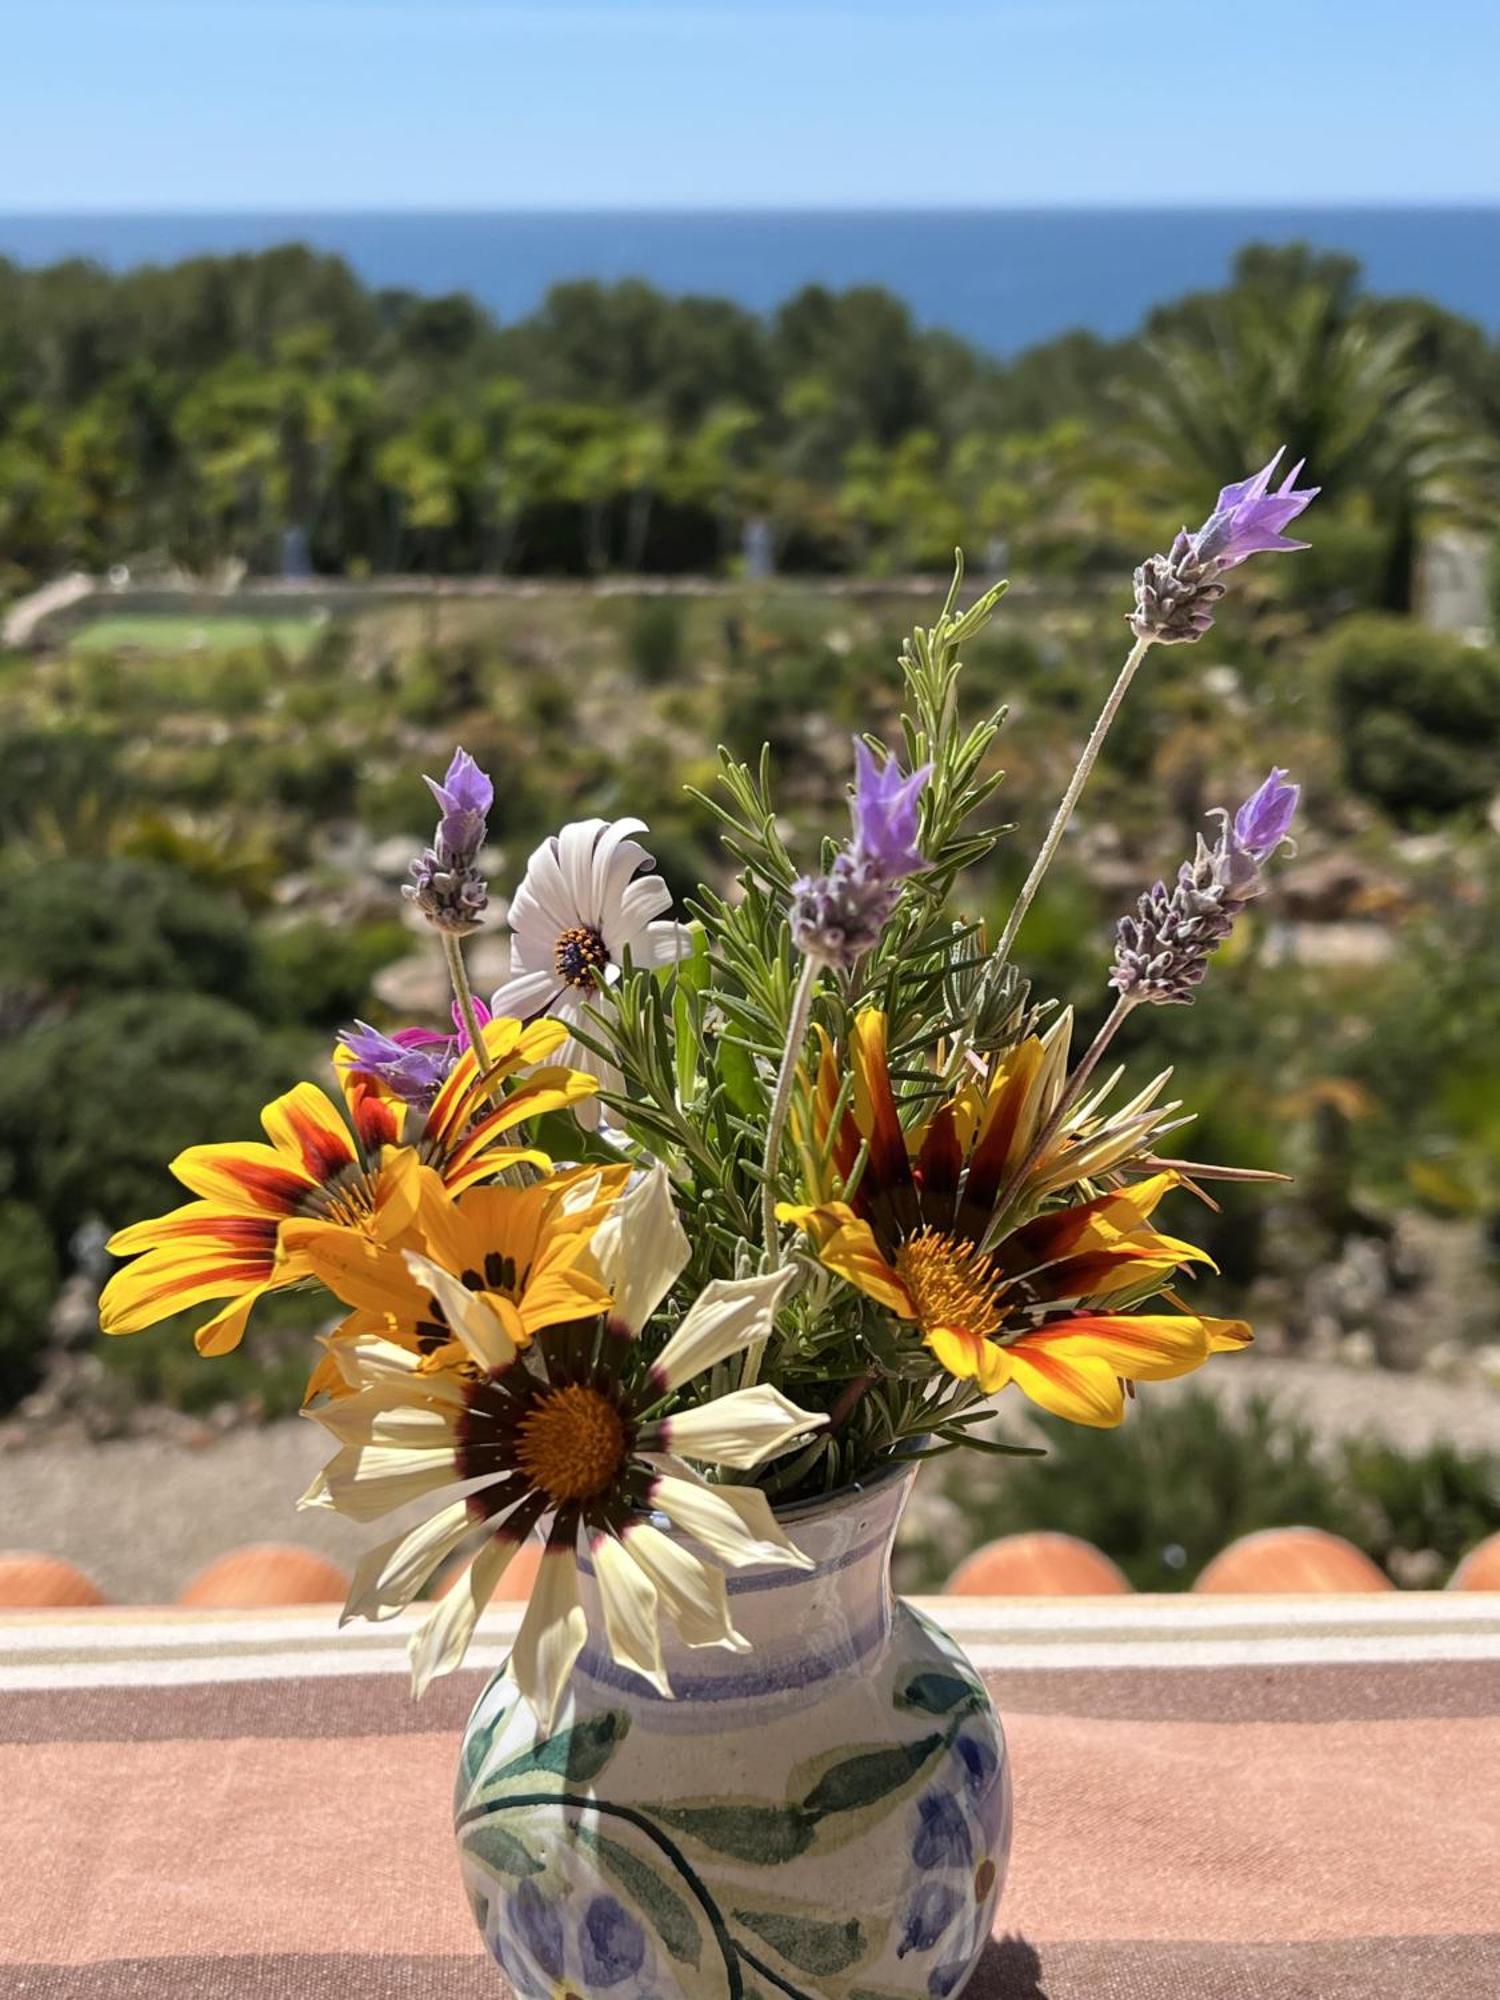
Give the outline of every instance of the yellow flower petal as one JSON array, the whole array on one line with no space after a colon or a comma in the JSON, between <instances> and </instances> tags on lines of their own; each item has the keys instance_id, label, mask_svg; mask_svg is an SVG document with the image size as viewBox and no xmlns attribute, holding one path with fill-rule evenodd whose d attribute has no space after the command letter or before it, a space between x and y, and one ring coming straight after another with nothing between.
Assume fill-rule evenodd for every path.
<instances>
[{"instance_id":1,"label":"yellow flower petal","mask_svg":"<svg viewBox=\"0 0 1500 2000\"><path fill-rule=\"evenodd\" d=\"M820 1260L860 1290L904 1320L911 1321L918 1318L916 1305L893 1266L882 1253L869 1223L857 1219L836 1230L820 1248Z\"/></svg>"}]
</instances>

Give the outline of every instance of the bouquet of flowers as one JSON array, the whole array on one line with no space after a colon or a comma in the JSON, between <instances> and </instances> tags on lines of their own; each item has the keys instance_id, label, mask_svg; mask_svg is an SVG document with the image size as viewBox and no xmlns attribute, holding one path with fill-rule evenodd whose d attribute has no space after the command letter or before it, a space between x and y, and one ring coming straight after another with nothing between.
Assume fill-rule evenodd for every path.
<instances>
[{"instance_id":1,"label":"bouquet of flowers","mask_svg":"<svg viewBox=\"0 0 1500 2000\"><path fill-rule=\"evenodd\" d=\"M959 609L961 567L936 623L907 640L899 741L855 741L850 836L800 860L788 849L774 808L768 754L753 769L723 752L713 811L738 872L731 895L703 888L679 920L634 819L575 821L535 850L509 904L511 975L486 1006L472 994L462 947L487 907L479 860L494 790L462 749L432 789L442 817L406 891L439 937L455 989L452 1032L351 1026L332 1054L340 1098L304 1082L264 1108L265 1141L192 1146L171 1167L193 1199L112 1239L124 1258L100 1305L105 1331L126 1334L191 1306L213 1304L195 1339L207 1356L237 1345L261 1296L287 1286L324 1286L341 1311L311 1372L307 1408L337 1448L304 1501L368 1522L426 1500L436 1511L363 1556L344 1615L383 1620L453 1571L411 1639L415 1688L456 1666L507 1563L532 1534L546 1543L511 1669L545 1730L587 1637L576 1563L587 1548L613 1658L665 1691L660 1619L692 1645L737 1646L724 1570L803 1561L776 1506L859 1483L894 1460L1018 1449L988 1434L994 1396L1010 1387L1058 1418L1117 1425L1134 1384L1181 1375L1250 1340L1248 1326L1194 1311L1183 1290L1203 1252L1155 1225L1164 1196L1234 1170L1180 1158L1171 1137L1188 1121L1161 1074L1138 1086L1104 1061L1123 1020L1141 1006L1187 1003L1289 832L1299 792L1279 768L1118 926L1105 1025L1075 1052L1070 1015L1031 993L1012 957L1018 932L1127 690L1151 647L1199 639L1234 567L1256 552L1304 547L1283 534L1315 492L1272 480L1279 459L1222 494L1208 522L1136 571L1132 645L999 940L963 916L957 886L1000 837L986 817L1000 714L960 721L961 653L992 615L1004 585Z\"/></svg>"}]
</instances>

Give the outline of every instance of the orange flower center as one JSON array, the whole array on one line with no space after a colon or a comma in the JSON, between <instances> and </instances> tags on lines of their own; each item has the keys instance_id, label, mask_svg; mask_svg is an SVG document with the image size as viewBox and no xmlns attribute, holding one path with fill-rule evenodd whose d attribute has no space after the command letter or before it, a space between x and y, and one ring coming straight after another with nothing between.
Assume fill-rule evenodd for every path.
<instances>
[{"instance_id":1,"label":"orange flower center","mask_svg":"<svg viewBox=\"0 0 1500 2000\"><path fill-rule=\"evenodd\" d=\"M925 1228L899 1246L894 1259L895 1267L916 1307L918 1322L924 1334L942 1326L982 1335L990 1333L999 1322L1002 1282L991 1258L971 1242L957 1240L931 1228Z\"/></svg>"},{"instance_id":2,"label":"orange flower center","mask_svg":"<svg viewBox=\"0 0 1500 2000\"><path fill-rule=\"evenodd\" d=\"M624 1465L628 1449L624 1426L616 1407L596 1388L574 1384L544 1392L521 1422L517 1446L517 1463L526 1476L558 1505L592 1498L605 1491Z\"/></svg>"}]
</instances>

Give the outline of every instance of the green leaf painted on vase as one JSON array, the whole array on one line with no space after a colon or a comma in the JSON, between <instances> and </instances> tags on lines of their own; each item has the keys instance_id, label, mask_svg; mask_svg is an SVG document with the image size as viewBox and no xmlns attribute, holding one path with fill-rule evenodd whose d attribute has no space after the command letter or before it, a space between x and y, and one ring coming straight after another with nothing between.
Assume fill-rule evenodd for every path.
<instances>
[{"instance_id":1,"label":"green leaf painted on vase","mask_svg":"<svg viewBox=\"0 0 1500 2000\"><path fill-rule=\"evenodd\" d=\"M897 1685L893 1704L899 1709L916 1709L935 1716L946 1715L956 1710L963 1712L979 1712L987 1703L983 1688L968 1678L932 1670L919 1670Z\"/></svg>"},{"instance_id":2,"label":"green leaf painted on vase","mask_svg":"<svg viewBox=\"0 0 1500 2000\"><path fill-rule=\"evenodd\" d=\"M907 1784L945 1744L943 1735L930 1735L908 1744L866 1751L842 1759L828 1768L800 1801L804 1813L820 1817L857 1810L879 1801Z\"/></svg>"},{"instance_id":3,"label":"green leaf painted on vase","mask_svg":"<svg viewBox=\"0 0 1500 2000\"><path fill-rule=\"evenodd\" d=\"M760 1865L778 1865L795 1859L805 1852L813 1840L814 1824L804 1811L794 1806L705 1804L700 1806L654 1806L644 1809L655 1819L712 1850Z\"/></svg>"},{"instance_id":4,"label":"green leaf painted on vase","mask_svg":"<svg viewBox=\"0 0 1500 2000\"><path fill-rule=\"evenodd\" d=\"M496 1738L512 1712L511 1704L503 1701L491 1716L478 1725L471 1725L465 1739L461 1763L460 1796L456 1802L460 1810L465 1796L480 1779Z\"/></svg>"},{"instance_id":5,"label":"green leaf painted on vase","mask_svg":"<svg viewBox=\"0 0 1500 2000\"><path fill-rule=\"evenodd\" d=\"M605 1711L544 1740L503 1767L487 1781L486 1789L543 1772L561 1775L574 1784L591 1780L607 1766L630 1729L630 1718L624 1711Z\"/></svg>"},{"instance_id":6,"label":"green leaf painted on vase","mask_svg":"<svg viewBox=\"0 0 1500 2000\"><path fill-rule=\"evenodd\" d=\"M523 1842L491 1817L474 1823L464 1832L464 1844L496 1874L519 1877L543 1872L545 1864L530 1852Z\"/></svg>"},{"instance_id":7,"label":"green leaf painted on vase","mask_svg":"<svg viewBox=\"0 0 1500 2000\"><path fill-rule=\"evenodd\" d=\"M593 1847L602 1868L611 1873L643 1916L648 1919L672 1957L697 1969L701 1963L703 1942L701 1927L692 1907L663 1878L659 1871L620 1843L580 1825L576 1837L581 1845Z\"/></svg>"},{"instance_id":8,"label":"green leaf painted on vase","mask_svg":"<svg viewBox=\"0 0 1500 2000\"><path fill-rule=\"evenodd\" d=\"M858 1919L831 1922L775 1911L734 1910L733 1920L752 1932L791 1966L817 1976L841 1973L857 1963L866 1949L863 1929Z\"/></svg>"}]
</instances>

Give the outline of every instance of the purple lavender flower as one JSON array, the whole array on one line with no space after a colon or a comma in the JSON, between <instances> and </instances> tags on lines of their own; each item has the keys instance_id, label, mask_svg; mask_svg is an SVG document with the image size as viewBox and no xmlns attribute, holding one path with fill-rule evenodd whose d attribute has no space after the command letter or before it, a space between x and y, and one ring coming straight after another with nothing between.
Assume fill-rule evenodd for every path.
<instances>
[{"instance_id":1,"label":"purple lavender flower","mask_svg":"<svg viewBox=\"0 0 1500 2000\"><path fill-rule=\"evenodd\" d=\"M1305 550L1310 544L1285 537L1281 531L1309 505L1321 489L1293 490L1306 461L1299 461L1273 493L1269 484L1285 452L1284 445L1257 474L1222 489L1215 507L1205 525L1187 540L1198 562L1215 566L1220 572L1233 568L1255 553Z\"/></svg>"},{"instance_id":2,"label":"purple lavender flower","mask_svg":"<svg viewBox=\"0 0 1500 2000\"><path fill-rule=\"evenodd\" d=\"M1235 841L1259 862L1268 859L1288 836L1300 797L1300 786L1287 782L1287 771L1276 766L1258 789L1240 807L1233 820L1232 830Z\"/></svg>"},{"instance_id":3,"label":"purple lavender flower","mask_svg":"<svg viewBox=\"0 0 1500 2000\"><path fill-rule=\"evenodd\" d=\"M435 1098L452 1064L442 1054L409 1044L358 1021L340 1038L350 1057L349 1067L357 1073L378 1079L405 1103L426 1110Z\"/></svg>"},{"instance_id":4,"label":"purple lavender flower","mask_svg":"<svg viewBox=\"0 0 1500 2000\"><path fill-rule=\"evenodd\" d=\"M1136 914L1120 919L1109 983L1124 999L1155 1004L1188 1004L1205 975L1209 957L1229 935L1242 909L1265 889L1263 866L1287 837L1301 791L1278 767L1232 818L1224 809L1214 809L1221 828L1212 846L1199 834L1194 858L1182 864L1171 890L1160 880L1139 899Z\"/></svg>"},{"instance_id":5,"label":"purple lavender flower","mask_svg":"<svg viewBox=\"0 0 1500 2000\"><path fill-rule=\"evenodd\" d=\"M452 855L476 854L485 837L487 816L493 803L494 793L493 783L466 751L457 747L441 784L429 777L424 779L443 812L436 838Z\"/></svg>"},{"instance_id":6,"label":"purple lavender flower","mask_svg":"<svg viewBox=\"0 0 1500 2000\"><path fill-rule=\"evenodd\" d=\"M790 920L793 941L806 956L847 969L877 945L899 897L899 882L928 864L915 847L921 793L931 775L931 764L906 777L893 756L879 768L865 743L856 740L856 788L851 804L853 836L825 876L800 878L794 883Z\"/></svg>"},{"instance_id":7,"label":"purple lavender flower","mask_svg":"<svg viewBox=\"0 0 1500 2000\"><path fill-rule=\"evenodd\" d=\"M1212 627L1214 607L1226 592L1221 578L1255 553L1303 550L1310 544L1287 538L1281 531L1315 499L1320 489L1294 489L1304 460L1287 474L1279 488L1270 491L1270 482L1284 453L1283 446L1268 464L1252 476L1223 488L1209 518L1198 531L1180 530L1167 555L1153 555L1134 574L1135 607L1128 620L1138 638L1156 643L1193 643Z\"/></svg>"},{"instance_id":8,"label":"purple lavender flower","mask_svg":"<svg viewBox=\"0 0 1500 2000\"><path fill-rule=\"evenodd\" d=\"M487 816L494 799L492 782L465 750L456 749L442 783L424 778L443 812L432 844L411 866L413 881L402 890L437 928L457 937L476 930L488 902L487 882L477 867L477 857L485 839Z\"/></svg>"},{"instance_id":9,"label":"purple lavender flower","mask_svg":"<svg viewBox=\"0 0 1500 2000\"><path fill-rule=\"evenodd\" d=\"M916 847L921 795L933 769L930 762L909 776L903 774L894 754L879 766L864 739L855 738L856 782L851 806L855 853L879 865L887 880L899 880L921 870L927 863Z\"/></svg>"},{"instance_id":10,"label":"purple lavender flower","mask_svg":"<svg viewBox=\"0 0 1500 2000\"><path fill-rule=\"evenodd\" d=\"M411 1026L386 1034L359 1021L339 1039L351 1058L350 1070L379 1079L399 1098L419 1109L428 1110L469 1040L459 1006L453 1005L454 1034ZM482 1029L493 1018L484 1003L476 998L474 1004L477 1022Z\"/></svg>"}]
</instances>

